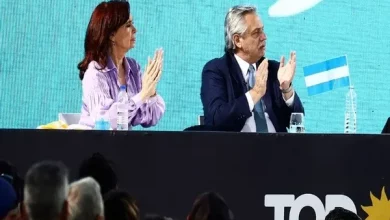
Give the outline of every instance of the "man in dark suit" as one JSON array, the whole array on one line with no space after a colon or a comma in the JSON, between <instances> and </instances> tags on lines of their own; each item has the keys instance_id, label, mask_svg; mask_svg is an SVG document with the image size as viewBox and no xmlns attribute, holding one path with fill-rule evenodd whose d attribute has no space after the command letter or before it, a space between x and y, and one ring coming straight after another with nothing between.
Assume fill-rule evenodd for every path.
<instances>
[{"instance_id":1,"label":"man in dark suit","mask_svg":"<svg viewBox=\"0 0 390 220\"><path fill-rule=\"evenodd\" d=\"M389 117L382 131L382 134L390 134L390 117Z\"/></svg>"},{"instance_id":2,"label":"man in dark suit","mask_svg":"<svg viewBox=\"0 0 390 220\"><path fill-rule=\"evenodd\" d=\"M225 55L210 61L205 65L202 74L201 98L203 105L206 126L212 126L222 131L265 132L286 132L289 125L290 116L292 112L305 112L302 104L292 85L292 81L295 74L296 62L296 52L291 52L290 59L286 64L283 55L280 62L265 59L266 36L264 32L264 26L256 12L256 8L249 6L234 6L227 14L225 20Z\"/></svg>"}]
</instances>

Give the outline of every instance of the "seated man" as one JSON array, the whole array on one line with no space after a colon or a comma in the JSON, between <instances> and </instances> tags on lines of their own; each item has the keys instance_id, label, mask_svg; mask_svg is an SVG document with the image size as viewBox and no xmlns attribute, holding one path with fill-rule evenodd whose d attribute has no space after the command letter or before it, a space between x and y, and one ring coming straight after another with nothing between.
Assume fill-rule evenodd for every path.
<instances>
[{"instance_id":1,"label":"seated man","mask_svg":"<svg viewBox=\"0 0 390 220\"><path fill-rule=\"evenodd\" d=\"M68 197L69 209L69 215L68 220L104 220L104 209L103 200L99 184L91 177L87 177L72 183L70 186Z\"/></svg>"},{"instance_id":2,"label":"seated man","mask_svg":"<svg viewBox=\"0 0 390 220\"><path fill-rule=\"evenodd\" d=\"M382 134L390 134L390 118L388 118L388 119L384 127L383 126Z\"/></svg>"},{"instance_id":3,"label":"seated man","mask_svg":"<svg viewBox=\"0 0 390 220\"><path fill-rule=\"evenodd\" d=\"M225 53L223 57L211 60L204 67L202 75L201 98L203 105L206 126L212 126L222 131L263 132L286 132L289 125L290 116L292 112L305 112L302 104L297 94L292 87L292 81L295 75L296 61L296 52L291 52L290 59L286 64L283 55L280 62L269 60L265 58L266 37L263 24L256 12L256 8L249 6L234 6L227 14L225 20Z\"/></svg>"},{"instance_id":4,"label":"seated man","mask_svg":"<svg viewBox=\"0 0 390 220\"><path fill-rule=\"evenodd\" d=\"M17 195L12 185L6 180L0 176L0 219L3 220L13 220L17 219L17 210L18 206Z\"/></svg>"},{"instance_id":5,"label":"seated man","mask_svg":"<svg viewBox=\"0 0 390 220\"><path fill-rule=\"evenodd\" d=\"M18 202L19 203L21 203L23 200L23 194L24 182L22 178L19 175L18 171L16 167L10 163L4 160L0 160L0 177L1 177L7 180L13 186L17 196Z\"/></svg>"},{"instance_id":6,"label":"seated man","mask_svg":"<svg viewBox=\"0 0 390 220\"><path fill-rule=\"evenodd\" d=\"M68 170L62 162L43 161L33 165L33 166L29 168L25 177L24 200L24 209L27 215L23 219L34 220L68 220L68 204L67 200L68 190Z\"/></svg>"}]
</instances>

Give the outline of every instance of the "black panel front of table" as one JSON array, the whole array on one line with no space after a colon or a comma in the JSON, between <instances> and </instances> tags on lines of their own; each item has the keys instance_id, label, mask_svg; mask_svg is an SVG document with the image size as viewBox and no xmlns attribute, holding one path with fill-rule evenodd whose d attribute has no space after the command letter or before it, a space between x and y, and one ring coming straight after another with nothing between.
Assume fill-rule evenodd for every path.
<instances>
[{"instance_id":1,"label":"black panel front of table","mask_svg":"<svg viewBox=\"0 0 390 220\"><path fill-rule=\"evenodd\" d=\"M306 135L272 134L266 135L226 133L154 132L127 132L66 131L14 130L0 130L0 158L8 160L16 165L23 174L33 163L44 159L61 160L69 167L73 180L77 175L77 169L83 159L95 152L100 152L115 162L120 181L120 187L125 188L139 200L142 211L156 213L183 219L190 209L193 201L198 194L210 190L216 191L223 195L234 212L237 219L274 219L274 208L265 206L265 197L276 198L273 194L294 195L294 200L310 197L321 200L323 208L332 206L330 195L345 195L353 201L357 211L363 217L367 216L360 206L371 206L370 191L378 198L383 187L389 188L390 168L390 135ZM307 207L301 210L299 219L314 219L314 209ZM289 219L290 207L285 207L284 212L285 219ZM292 205L297 209L297 201ZM325 204L327 194L329 202Z\"/></svg>"}]
</instances>

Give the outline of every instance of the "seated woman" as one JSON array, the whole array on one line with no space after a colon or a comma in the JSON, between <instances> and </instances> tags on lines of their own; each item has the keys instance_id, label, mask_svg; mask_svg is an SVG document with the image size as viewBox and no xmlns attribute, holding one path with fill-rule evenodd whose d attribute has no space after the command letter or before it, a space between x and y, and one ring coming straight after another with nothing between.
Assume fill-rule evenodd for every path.
<instances>
[{"instance_id":1,"label":"seated woman","mask_svg":"<svg viewBox=\"0 0 390 220\"><path fill-rule=\"evenodd\" d=\"M105 220L140 220L140 211L137 204L136 200L127 192L122 190L115 190L110 191L104 195L104 208Z\"/></svg>"},{"instance_id":2,"label":"seated woman","mask_svg":"<svg viewBox=\"0 0 390 220\"><path fill-rule=\"evenodd\" d=\"M205 192L197 197L190 212L187 217L187 220L234 220L234 216L233 213L225 201L220 195L215 192Z\"/></svg>"},{"instance_id":3,"label":"seated woman","mask_svg":"<svg viewBox=\"0 0 390 220\"><path fill-rule=\"evenodd\" d=\"M125 85L129 99L128 105L129 113L128 121L129 127L139 125L146 127L155 126L165 112L165 104L161 96L156 93L156 88L161 76L163 60L163 53L162 49L156 50L153 60L149 60L142 78L140 66L133 58L125 57L126 53L135 46L136 32L130 12L130 4L126 1L110 1L100 3L93 12L87 28L84 46L85 52L85 57L78 65L80 79L82 80L82 105L81 116L79 124L86 125L90 127L94 127L95 118L97 113L103 109L108 110L111 122L111 127L116 129L116 108L117 104L116 100L120 90L120 86Z\"/></svg>"}]
</instances>

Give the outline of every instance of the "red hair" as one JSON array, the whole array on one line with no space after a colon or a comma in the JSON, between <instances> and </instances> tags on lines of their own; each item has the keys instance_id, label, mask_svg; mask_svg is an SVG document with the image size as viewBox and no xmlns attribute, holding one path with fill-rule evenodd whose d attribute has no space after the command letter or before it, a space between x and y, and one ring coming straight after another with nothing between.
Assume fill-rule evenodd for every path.
<instances>
[{"instance_id":1,"label":"red hair","mask_svg":"<svg viewBox=\"0 0 390 220\"><path fill-rule=\"evenodd\" d=\"M90 62L95 61L99 63L102 70L107 66L107 59L109 50L111 46L110 38L121 26L127 22L130 16L130 4L126 1L110 1L108 2L101 2L94 10L92 14L87 28L85 40L84 45L85 55L82 61L78 64L79 74L80 79L82 80Z\"/></svg>"}]
</instances>

